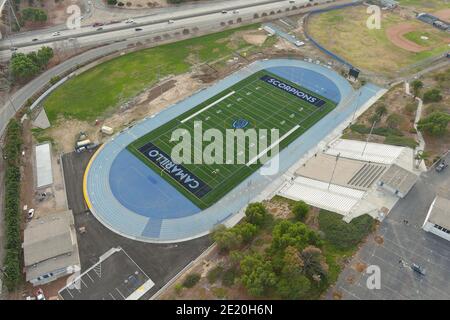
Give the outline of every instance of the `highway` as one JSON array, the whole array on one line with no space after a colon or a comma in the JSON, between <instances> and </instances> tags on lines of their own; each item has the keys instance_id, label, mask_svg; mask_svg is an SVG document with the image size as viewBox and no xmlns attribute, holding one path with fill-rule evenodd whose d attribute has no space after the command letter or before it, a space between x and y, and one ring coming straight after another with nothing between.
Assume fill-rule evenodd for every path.
<instances>
[{"instance_id":1,"label":"highway","mask_svg":"<svg viewBox=\"0 0 450 320\"><path fill-rule=\"evenodd\" d=\"M305 4L309 0L296 0L295 5L290 1L271 1L265 4L238 9L239 13L228 12L224 15L221 11L208 14L204 13L199 16L187 18L179 18L169 25L167 16L163 17L164 22L156 22L151 25L141 25L142 22L135 19L142 31L135 31L136 25L125 29L113 30L109 32L94 32L94 34L76 35L77 30L68 30L60 35L69 38L75 38L80 47L84 46L93 48L65 61L40 75L25 85L9 97L0 107L0 135L2 134L8 121L15 113L31 96L38 92L54 77L62 74L73 68L112 53L121 51L139 42L144 44L150 39L153 43L156 35L161 37L165 34L172 32L171 40L174 33L195 27L202 33L208 33L223 30L224 26L220 22L236 21L240 17L243 23L247 24L259 21L253 19L255 12L261 16L264 11L269 19L283 17L285 9L294 5L300 8L301 3ZM36 44L28 45L24 42L25 46L17 50L25 52L36 50L44 44ZM51 46L58 42L69 44L71 40L56 41L52 39L44 45ZM8 49L0 52L0 57L9 58L12 52ZM250 0L245 3L261 3L260 1ZM229 0L229 4L236 3L241 1ZM19 41L27 36L22 36L15 40ZM315 0L323 3L327 0ZM158 14L158 20L162 17ZM151 18L155 22L155 16ZM275 12L271 16L270 12Z\"/></svg>"},{"instance_id":2,"label":"highway","mask_svg":"<svg viewBox=\"0 0 450 320\"><path fill-rule=\"evenodd\" d=\"M95 27L91 25L75 29L68 29L57 31L53 28L49 31L43 30L37 35L36 31L19 34L0 41L0 58L3 62L10 58L13 52L26 52L34 51L45 45L51 47L56 43L67 42L65 46L70 47L74 41L79 48L94 45L99 45L138 36L173 30L186 27L195 27L196 24L215 23L232 19L236 22L237 18L246 19L251 19L254 13L274 10L291 5L296 5L292 1L268 0L230 0L226 2L214 3L210 5L196 6L191 9L168 11L155 15L133 18L128 23L124 20ZM309 0L295 0L296 4L306 4Z\"/></svg>"}]
</instances>

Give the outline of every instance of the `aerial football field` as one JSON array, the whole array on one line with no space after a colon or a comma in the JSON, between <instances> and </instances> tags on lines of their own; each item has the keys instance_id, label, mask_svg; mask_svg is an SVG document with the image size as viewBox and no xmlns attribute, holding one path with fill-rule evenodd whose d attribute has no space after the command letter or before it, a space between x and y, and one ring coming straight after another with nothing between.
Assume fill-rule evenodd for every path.
<instances>
[{"instance_id":1,"label":"aerial football field","mask_svg":"<svg viewBox=\"0 0 450 320\"><path fill-rule=\"evenodd\" d=\"M149 167L159 174L199 208L204 209L212 205L263 165L260 160L261 155L268 153L276 146L281 150L295 140L327 114L336 107L336 103L314 92L310 91L263 69L253 74L136 140L126 148ZM269 134L274 128L279 130L278 138L274 141L268 136L259 138L268 138L267 149L258 150L257 156L250 158L248 150L252 146L248 140L242 149L235 147L234 161L227 159L224 151L223 157L224 161L220 163L207 164L197 157L203 153L194 151L198 144L192 143L192 155L190 163L175 163L170 156L173 149L180 141L171 141L172 133L177 129L184 129L194 138L194 128L199 126L200 121L203 132L209 129L218 129L225 139L227 129L253 129L257 132L265 128ZM238 163L238 150L245 150L246 161ZM202 150L212 142L201 142Z\"/></svg>"}]
</instances>

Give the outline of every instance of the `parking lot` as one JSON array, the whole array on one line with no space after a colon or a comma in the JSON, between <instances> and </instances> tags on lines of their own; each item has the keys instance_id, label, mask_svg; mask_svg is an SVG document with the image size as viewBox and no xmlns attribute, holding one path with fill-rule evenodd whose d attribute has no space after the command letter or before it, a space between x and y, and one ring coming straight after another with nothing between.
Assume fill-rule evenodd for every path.
<instances>
[{"instance_id":1,"label":"parking lot","mask_svg":"<svg viewBox=\"0 0 450 320\"><path fill-rule=\"evenodd\" d=\"M180 271L210 246L212 242L208 235L197 239L175 244L156 244L140 242L126 238L108 229L93 216L86 208L82 194L82 182L84 170L92 153L84 152L80 154L73 153L63 155L64 171L69 207L73 210L77 234L82 273L90 268L99 261L99 257L112 248L121 247L126 253L142 270L154 282L154 286L139 299L148 299L153 295ZM125 280L124 273L118 265L117 273L113 266L104 268L111 268L111 280L121 282ZM115 281L111 286L111 290L107 290L106 285L91 286L92 291L98 291L100 295L113 291L118 286ZM88 287L91 279L86 277L82 279ZM96 282L95 274L89 271L89 275ZM113 294L116 299L121 295L117 292ZM78 232L84 226L85 232Z\"/></svg>"},{"instance_id":2,"label":"parking lot","mask_svg":"<svg viewBox=\"0 0 450 320\"><path fill-rule=\"evenodd\" d=\"M429 172L422 174L416 185L410 192L405 199L399 201L379 227L376 233L370 237L341 274L335 286L327 294L328 299L384 299L388 300L399 299L450 299L450 242L421 229L430 205L437 193L445 197L450 197L450 171L447 167L443 172L438 173L432 168ZM381 278L381 289L368 289L367 280L370 275L365 272L365 268L371 265L379 266ZM425 275L421 275L410 267L415 264L425 269ZM450 163L450 159L448 155L446 161Z\"/></svg>"},{"instance_id":3,"label":"parking lot","mask_svg":"<svg viewBox=\"0 0 450 320\"><path fill-rule=\"evenodd\" d=\"M153 282L143 271L127 254L124 250L113 248L100 258L99 262L95 264L80 275L59 292L59 295L65 300L116 300L137 299L144 294L154 286Z\"/></svg>"}]
</instances>

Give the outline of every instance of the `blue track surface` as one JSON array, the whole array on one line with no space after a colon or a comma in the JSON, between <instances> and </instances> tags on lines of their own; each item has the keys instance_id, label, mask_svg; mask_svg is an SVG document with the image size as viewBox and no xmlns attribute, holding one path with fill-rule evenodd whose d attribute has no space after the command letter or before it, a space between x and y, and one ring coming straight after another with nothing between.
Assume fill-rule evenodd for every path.
<instances>
[{"instance_id":1,"label":"blue track surface","mask_svg":"<svg viewBox=\"0 0 450 320\"><path fill-rule=\"evenodd\" d=\"M95 156L86 177L87 194L92 206L91 211L105 226L118 233L133 239L150 242L177 242L201 236L211 231L215 225L222 223L234 215L266 187L278 178L301 157L319 143L325 137L379 91L378 87L368 84L360 89L360 94L356 94L347 81L334 71L321 66L297 60L278 59L274 60L258 61L215 84L164 110L155 116L143 120L113 137ZM126 150L127 145L138 138L256 72L264 68L286 79L294 82L339 103L336 108L280 153L280 170L274 176L262 176L258 170L225 196L214 205L202 211L194 205L161 177Z\"/></svg>"},{"instance_id":2,"label":"blue track surface","mask_svg":"<svg viewBox=\"0 0 450 320\"><path fill-rule=\"evenodd\" d=\"M133 155L125 148L118 154L113 163L110 171L109 182L112 193L123 206L136 213L149 218L160 219L171 219L185 217L200 212L200 209L180 193L171 185L163 179L140 160Z\"/></svg>"}]
</instances>

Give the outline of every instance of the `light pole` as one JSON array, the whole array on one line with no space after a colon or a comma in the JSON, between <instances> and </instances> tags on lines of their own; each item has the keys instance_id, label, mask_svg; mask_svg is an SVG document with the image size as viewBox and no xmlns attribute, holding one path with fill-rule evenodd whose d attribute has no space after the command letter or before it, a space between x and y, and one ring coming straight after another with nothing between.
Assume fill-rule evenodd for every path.
<instances>
[{"instance_id":1,"label":"light pole","mask_svg":"<svg viewBox=\"0 0 450 320\"><path fill-rule=\"evenodd\" d=\"M334 176L335 170L337 166L338 161L340 157L340 153L338 153L336 157L336 159L332 173L328 186L328 190L330 189L331 183Z\"/></svg>"}]
</instances>

